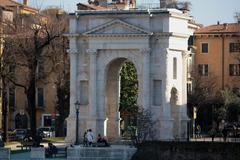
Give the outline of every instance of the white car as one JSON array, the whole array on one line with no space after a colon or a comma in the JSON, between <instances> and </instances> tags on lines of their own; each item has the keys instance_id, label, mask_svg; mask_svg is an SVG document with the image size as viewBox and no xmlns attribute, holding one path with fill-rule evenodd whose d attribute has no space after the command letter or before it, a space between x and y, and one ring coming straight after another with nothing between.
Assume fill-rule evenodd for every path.
<instances>
[{"instance_id":1,"label":"white car","mask_svg":"<svg viewBox=\"0 0 240 160\"><path fill-rule=\"evenodd\" d=\"M44 138L48 137L52 137L52 135L53 131L51 127L40 127L42 128L38 128L38 134L40 134L40 136Z\"/></svg>"}]
</instances>

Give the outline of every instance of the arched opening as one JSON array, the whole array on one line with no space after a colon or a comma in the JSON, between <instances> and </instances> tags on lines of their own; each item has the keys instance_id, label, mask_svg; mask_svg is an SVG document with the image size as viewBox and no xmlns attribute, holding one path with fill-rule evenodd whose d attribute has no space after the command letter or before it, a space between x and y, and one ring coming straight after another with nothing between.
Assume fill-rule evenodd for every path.
<instances>
[{"instance_id":1,"label":"arched opening","mask_svg":"<svg viewBox=\"0 0 240 160\"><path fill-rule=\"evenodd\" d=\"M106 132L105 130L107 136L110 140L114 140L119 138L124 135L127 128L129 126L135 125L135 119L134 113L136 113L137 109L138 87L137 70L134 64L125 58L119 58L112 61L108 66L107 74L106 93L106 118L107 116Z\"/></svg>"},{"instance_id":2,"label":"arched opening","mask_svg":"<svg viewBox=\"0 0 240 160\"><path fill-rule=\"evenodd\" d=\"M28 119L26 114L22 114L18 113L15 117L15 128L18 129L27 129L28 127Z\"/></svg>"}]
</instances>

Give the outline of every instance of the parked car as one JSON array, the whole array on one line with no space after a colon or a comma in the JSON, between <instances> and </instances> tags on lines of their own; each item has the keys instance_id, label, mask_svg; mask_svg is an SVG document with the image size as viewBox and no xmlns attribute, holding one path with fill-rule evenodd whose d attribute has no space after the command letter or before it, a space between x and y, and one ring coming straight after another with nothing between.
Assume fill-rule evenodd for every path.
<instances>
[{"instance_id":1,"label":"parked car","mask_svg":"<svg viewBox=\"0 0 240 160\"><path fill-rule=\"evenodd\" d=\"M240 137L240 124L235 122L233 123L229 123L224 126L224 127L227 131L229 137Z\"/></svg>"},{"instance_id":2,"label":"parked car","mask_svg":"<svg viewBox=\"0 0 240 160\"><path fill-rule=\"evenodd\" d=\"M37 131L38 133L42 138L51 137L52 137L53 129L50 127L41 127L40 129L39 127Z\"/></svg>"},{"instance_id":3,"label":"parked car","mask_svg":"<svg viewBox=\"0 0 240 160\"><path fill-rule=\"evenodd\" d=\"M27 135L29 131L27 130L29 129L16 129L15 128L14 133L16 140L23 140Z\"/></svg>"}]
</instances>

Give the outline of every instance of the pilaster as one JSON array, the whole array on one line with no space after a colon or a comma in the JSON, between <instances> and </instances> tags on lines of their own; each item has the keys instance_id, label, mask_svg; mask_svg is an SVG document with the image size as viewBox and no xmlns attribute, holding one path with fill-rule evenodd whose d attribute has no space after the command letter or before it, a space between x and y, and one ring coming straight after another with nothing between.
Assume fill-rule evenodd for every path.
<instances>
[{"instance_id":1,"label":"pilaster","mask_svg":"<svg viewBox=\"0 0 240 160\"><path fill-rule=\"evenodd\" d=\"M70 112L69 117L75 117L75 107L74 103L78 100L79 96L78 94L77 83L78 65L78 55L79 53L77 49L70 49L67 51L70 55L70 64L71 62L70 68L71 72L70 77L70 92L71 90L70 95Z\"/></svg>"},{"instance_id":2,"label":"pilaster","mask_svg":"<svg viewBox=\"0 0 240 160\"><path fill-rule=\"evenodd\" d=\"M89 107L90 111L89 115L93 117L96 117L97 113L96 115L96 103L97 95L96 97L97 92L97 88L96 75L97 77L96 72L96 65L97 61L96 63L97 50L95 49L87 49L87 53L89 54L90 58L90 74L89 72L90 78L89 85L90 89L89 98L90 101L89 102L90 106Z\"/></svg>"},{"instance_id":3,"label":"pilaster","mask_svg":"<svg viewBox=\"0 0 240 160\"><path fill-rule=\"evenodd\" d=\"M142 97L143 101L142 105L143 105L142 107L146 109L150 108L150 87L151 89L150 84L150 55L151 49L149 48L141 48L139 51L141 55L142 53L143 59L143 67L142 72L143 70L142 77L142 92L143 90Z\"/></svg>"}]
</instances>

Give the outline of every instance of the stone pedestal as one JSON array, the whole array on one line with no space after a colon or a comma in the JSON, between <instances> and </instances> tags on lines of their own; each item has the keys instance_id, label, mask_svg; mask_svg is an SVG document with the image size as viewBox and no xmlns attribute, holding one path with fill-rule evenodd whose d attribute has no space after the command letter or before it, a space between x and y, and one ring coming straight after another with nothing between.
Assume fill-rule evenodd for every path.
<instances>
[{"instance_id":1,"label":"stone pedestal","mask_svg":"<svg viewBox=\"0 0 240 160\"><path fill-rule=\"evenodd\" d=\"M32 147L31 150L30 156L31 160L45 160L45 148L41 147L36 147L38 148Z\"/></svg>"},{"instance_id":2,"label":"stone pedestal","mask_svg":"<svg viewBox=\"0 0 240 160\"><path fill-rule=\"evenodd\" d=\"M6 148L0 148L0 159L3 160L10 160L10 149Z\"/></svg>"}]
</instances>

